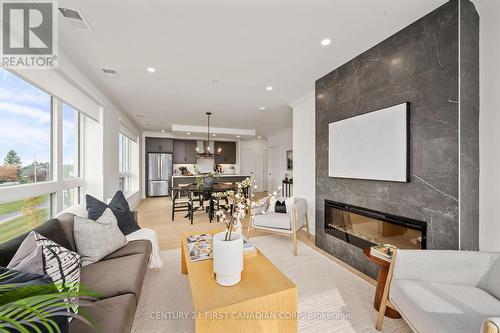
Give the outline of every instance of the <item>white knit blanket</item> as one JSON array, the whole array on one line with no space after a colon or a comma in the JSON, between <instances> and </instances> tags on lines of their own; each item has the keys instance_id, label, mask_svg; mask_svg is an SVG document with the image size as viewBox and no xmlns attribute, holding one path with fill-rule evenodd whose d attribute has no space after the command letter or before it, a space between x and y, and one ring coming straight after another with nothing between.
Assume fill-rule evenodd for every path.
<instances>
[{"instance_id":1,"label":"white knit blanket","mask_svg":"<svg viewBox=\"0 0 500 333\"><path fill-rule=\"evenodd\" d=\"M142 240L149 240L152 246L152 250L150 256L148 266L151 269L157 270L163 268L163 262L160 256L160 250L156 232L155 230L147 228L141 228L141 229L131 233L126 236L127 241Z\"/></svg>"},{"instance_id":2,"label":"white knit blanket","mask_svg":"<svg viewBox=\"0 0 500 333\"><path fill-rule=\"evenodd\" d=\"M157 236L156 231L151 229L145 228L140 229L125 236L128 241L142 240L146 240L151 243L152 249L149 260L148 268L157 270L163 268L163 262L160 256L160 250ZM59 213L56 218L62 214L67 213L82 217L83 218L88 218L88 214L85 205L74 205Z\"/></svg>"}]
</instances>

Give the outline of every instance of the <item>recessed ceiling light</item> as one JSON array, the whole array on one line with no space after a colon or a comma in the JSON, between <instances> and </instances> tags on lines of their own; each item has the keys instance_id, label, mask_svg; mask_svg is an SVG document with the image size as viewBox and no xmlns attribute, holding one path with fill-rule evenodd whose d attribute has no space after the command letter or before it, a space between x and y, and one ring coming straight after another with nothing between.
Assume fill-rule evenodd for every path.
<instances>
[{"instance_id":1,"label":"recessed ceiling light","mask_svg":"<svg viewBox=\"0 0 500 333\"><path fill-rule=\"evenodd\" d=\"M163 129L160 131L163 133L166 131Z\"/></svg>"},{"instance_id":2,"label":"recessed ceiling light","mask_svg":"<svg viewBox=\"0 0 500 333\"><path fill-rule=\"evenodd\" d=\"M265 111L267 108L263 106L262 106L260 107L259 108L260 111Z\"/></svg>"},{"instance_id":3,"label":"recessed ceiling light","mask_svg":"<svg viewBox=\"0 0 500 333\"><path fill-rule=\"evenodd\" d=\"M272 91L273 89L273 87L271 86L267 86L266 89L268 91Z\"/></svg>"},{"instance_id":4,"label":"recessed ceiling light","mask_svg":"<svg viewBox=\"0 0 500 333\"><path fill-rule=\"evenodd\" d=\"M322 46L328 46L331 42L331 40L327 38L326 38L322 40L321 43Z\"/></svg>"},{"instance_id":5,"label":"recessed ceiling light","mask_svg":"<svg viewBox=\"0 0 500 333\"><path fill-rule=\"evenodd\" d=\"M214 137L217 135L215 133L211 135Z\"/></svg>"},{"instance_id":6,"label":"recessed ceiling light","mask_svg":"<svg viewBox=\"0 0 500 333\"><path fill-rule=\"evenodd\" d=\"M147 70L148 72L152 73L156 72L156 69L152 67L148 67Z\"/></svg>"},{"instance_id":7,"label":"recessed ceiling light","mask_svg":"<svg viewBox=\"0 0 500 333\"><path fill-rule=\"evenodd\" d=\"M188 135L191 135L191 133L189 132L185 133Z\"/></svg>"},{"instance_id":8,"label":"recessed ceiling light","mask_svg":"<svg viewBox=\"0 0 500 333\"><path fill-rule=\"evenodd\" d=\"M258 136L258 139L262 139L262 136Z\"/></svg>"},{"instance_id":9,"label":"recessed ceiling light","mask_svg":"<svg viewBox=\"0 0 500 333\"><path fill-rule=\"evenodd\" d=\"M235 136L238 138L240 138L240 135Z\"/></svg>"}]
</instances>

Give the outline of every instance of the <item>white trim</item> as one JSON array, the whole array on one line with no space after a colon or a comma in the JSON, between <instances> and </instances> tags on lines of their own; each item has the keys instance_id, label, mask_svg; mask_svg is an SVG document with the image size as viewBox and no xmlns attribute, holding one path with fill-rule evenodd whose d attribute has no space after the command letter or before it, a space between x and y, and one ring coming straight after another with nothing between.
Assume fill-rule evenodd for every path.
<instances>
[{"instance_id":1,"label":"white trim","mask_svg":"<svg viewBox=\"0 0 500 333\"><path fill-rule=\"evenodd\" d=\"M56 193L58 190L58 181L49 181L45 182L26 184L0 187L0 204L15 201L47 194Z\"/></svg>"}]
</instances>

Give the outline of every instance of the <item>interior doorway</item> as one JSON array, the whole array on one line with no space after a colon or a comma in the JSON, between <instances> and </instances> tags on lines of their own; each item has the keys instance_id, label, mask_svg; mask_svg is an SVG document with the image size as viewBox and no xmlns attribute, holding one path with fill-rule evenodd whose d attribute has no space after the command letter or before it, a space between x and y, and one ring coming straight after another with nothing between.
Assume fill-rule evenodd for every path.
<instances>
[{"instance_id":1,"label":"interior doorway","mask_svg":"<svg viewBox=\"0 0 500 333\"><path fill-rule=\"evenodd\" d=\"M240 171L241 175L250 175L253 179L257 181L257 185L259 185L260 181L258 173L256 171L256 150L252 148L241 148L240 151Z\"/></svg>"},{"instance_id":2,"label":"interior doorway","mask_svg":"<svg viewBox=\"0 0 500 333\"><path fill-rule=\"evenodd\" d=\"M280 185L279 182L279 160L280 156L279 151L279 145L274 147L270 147L269 154L268 183L268 188L269 192L278 191Z\"/></svg>"}]
</instances>

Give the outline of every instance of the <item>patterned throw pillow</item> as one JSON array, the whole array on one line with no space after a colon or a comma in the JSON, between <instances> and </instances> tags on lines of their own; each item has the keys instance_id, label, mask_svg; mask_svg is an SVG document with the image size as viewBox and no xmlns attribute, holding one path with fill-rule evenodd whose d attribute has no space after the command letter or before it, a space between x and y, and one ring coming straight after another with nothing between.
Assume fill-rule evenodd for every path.
<instances>
[{"instance_id":1,"label":"patterned throw pillow","mask_svg":"<svg viewBox=\"0 0 500 333\"><path fill-rule=\"evenodd\" d=\"M32 267L26 271L33 273L34 268L41 266L34 262L34 253L42 252L41 256L43 272L38 273L50 276L60 292L79 292L80 272L81 260L80 255L67 249L32 230L25 239L7 267L18 268L30 266ZM78 308L78 298L73 298L68 300L72 305L73 312L77 314Z\"/></svg>"}]
</instances>

